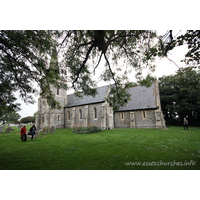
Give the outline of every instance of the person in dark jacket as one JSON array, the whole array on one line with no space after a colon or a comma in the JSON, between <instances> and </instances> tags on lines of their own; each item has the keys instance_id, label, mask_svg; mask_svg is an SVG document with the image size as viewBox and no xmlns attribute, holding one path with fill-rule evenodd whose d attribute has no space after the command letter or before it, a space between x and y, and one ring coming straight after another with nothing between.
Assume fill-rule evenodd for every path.
<instances>
[{"instance_id":1,"label":"person in dark jacket","mask_svg":"<svg viewBox=\"0 0 200 200\"><path fill-rule=\"evenodd\" d=\"M32 141L35 134L36 130L36 126L34 125L30 128L31 135L32 135L31 139Z\"/></svg>"},{"instance_id":2,"label":"person in dark jacket","mask_svg":"<svg viewBox=\"0 0 200 200\"><path fill-rule=\"evenodd\" d=\"M187 130L188 130L188 121L185 117L183 123L184 127L184 131L186 126Z\"/></svg>"},{"instance_id":3,"label":"person in dark jacket","mask_svg":"<svg viewBox=\"0 0 200 200\"><path fill-rule=\"evenodd\" d=\"M26 126L24 125L21 129L20 134L21 132L21 141L26 141L27 139L26 130Z\"/></svg>"}]
</instances>

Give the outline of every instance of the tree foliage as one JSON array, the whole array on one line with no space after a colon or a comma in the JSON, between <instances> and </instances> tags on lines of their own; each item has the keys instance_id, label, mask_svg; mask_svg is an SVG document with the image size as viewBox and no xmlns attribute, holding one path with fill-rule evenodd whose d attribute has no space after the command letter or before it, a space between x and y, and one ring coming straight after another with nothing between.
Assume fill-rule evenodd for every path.
<instances>
[{"instance_id":1,"label":"tree foliage","mask_svg":"<svg viewBox=\"0 0 200 200\"><path fill-rule=\"evenodd\" d=\"M48 31L42 31L16 30L18 31L10 30L1 30L0 33L0 108L6 108L9 112L13 111L18 111L20 108L18 103L15 103L16 98L13 93L14 92L19 91L21 98L27 103L34 103L33 94L38 94L39 92L36 88L33 83L38 83L42 90L46 92L41 94L49 99L53 98L53 96L48 88L50 84L54 85L59 78L59 76L53 76L48 66L48 57L54 53L52 49L55 45L55 42L52 38L52 32ZM52 106L51 102L48 103ZM59 104L55 104L54 107Z\"/></svg>"},{"instance_id":2,"label":"tree foliage","mask_svg":"<svg viewBox=\"0 0 200 200\"><path fill-rule=\"evenodd\" d=\"M152 61L155 56L156 48L154 44L154 39L156 35L154 31L144 30L143 31L137 30L126 31L122 30L116 31L111 30L107 31L103 30L98 30L90 31L92 30L82 31L68 31L58 32L59 38L63 38L60 47L64 52L65 61L63 64L64 67L62 71L69 74L68 79L72 84L73 89L79 94L82 92L86 95L96 95L96 84L92 77L103 58L105 62L105 67L100 77L105 81L114 83L111 91L111 95L109 99L113 103L114 109L125 104L124 98L129 99L130 96L125 89L130 87L131 83L128 82L127 75L133 69L140 73L141 73L143 67L149 67L149 69L153 69ZM125 68L122 63L127 63ZM121 71L119 76L117 71Z\"/></svg>"},{"instance_id":3,"label":"tree foliage","mask_svg":"<svg viewBox=\"0 0 200 200\"><path fill-rule=\"evenodd\" d=\"M186 68L180 69L175 75L165 76L159 79L159 85L161 102L162 110L166 120L176 118L174 117L179 116L180 120L182 121L184 117L188 117L190 124L197 124L198 121L200 121L200 74L198 70L196 70L192 67L188 67Z\"/></svg>"},{"instance_id":4,"label":"tree foliage","mask_svg":"<svg viewBox=\"0 0 200 200\"><path fill-rule=\"evenodd\" d=\"M0 121L3 121L3 123L7 122L8 123L14 123L20 119L21 117L18 113L13 111L14 112L8 112L3 114L5 115L0 116Z\"/></svg>"},{"instance_id":5,"label":"tree foliage","mask_svg":"<svg viewBox=\"0 0 200 200\"><path fill-rule=\"evenodd\" d=\"M177 37L178 38L173 37L173 31L171 30L169 31L167 31L165 35L159 37L158 54L160 56L167 56L168 52L174 48L178 46L187 45L188 47L188 51L185 56L185 58L181 61L184 62L188 65L195 66L199 66L200 62L200 30L187 30L186 33L183 34Z\"/></svg>"},{"instance_id":6,"label":"tree foliage","mask_svg":"<svg viewBox=\"0 0 200 200\"><path fill-rule=\"evenodd\" d=\"M35 120L33 116L27 116L29 117L25 117L20 119L20 123L31 123L29 122L35 123Z\"/></svg>"},{"instance_id":7,"label":"tree foliage","mask_svg":"<svg viewBox=\"0 0 200 200\"><path fill-rule=\"evenodd\" d=\"M52 31L8 30L10 31L2 30L0 33L0 107L1 112L0 117L4 113L3 108L10 112L20 110L19 104L15 103L16 98L13 93L18 90L21 97L26 103L34 103L33 95L39 93L36 87L33 83L38 83L41 89L40 93L42 97L46 98L48 103L51 108L60 108L59 103L55 101L54 96L51 91L50 86L61 87L66 89L73 88L77 95L95 95L97 91L96 88L97 84L93 77L102 60L106 63L101 75L101 79L113 85L111 91L108 101L113 104L115 109L126 104L125 99L129 100L130 96L126 91L132 84L127 77L134 69L136 72L136 76L142 84L149 86L153 79L149 76L142 83L141 76L142 69L147 68L154 71L153 61L156 56L167 56L168 52L176 46L188 44L189 50L185 60L186 64L194 61L199 65L199 31L188 31L183 35L176 38L173 37L173 31L169 31L163 36L159 38L158 44L155 39L157 37L155 31L145 30L115 30L84 30ZM57 60L59 56L61 60Z\"/></svg>"},{"instance_id":8,"label":"tree foliage","mask_svg":"<svg viewBox=\"0 0 200 200\"><path fill-rule=\"evenodd\" d=\"M181 60L183 61L187 64L192 64L193 66L196 65L196 66L200 64L200 30L189 30L183 35L179 36L175 42L175 44L179 46L182 45L187 44L188 46L188 51L186 55L185 54L185 59Z\"/></svg>"}]
</instances>

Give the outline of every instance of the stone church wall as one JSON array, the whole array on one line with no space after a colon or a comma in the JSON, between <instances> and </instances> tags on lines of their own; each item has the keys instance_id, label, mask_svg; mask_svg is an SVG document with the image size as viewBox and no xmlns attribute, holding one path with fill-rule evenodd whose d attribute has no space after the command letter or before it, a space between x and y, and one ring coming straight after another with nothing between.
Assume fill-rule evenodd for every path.
<instances>
[{"instance_id":1,"label":"stone church wall","mask_svg":"<svg viewBox=\"0 0 200 200\"><path fill-rule=\"evenodd\" d=\"M93 125L101 127L101 122L102 124L101 119L102 107L102 103L98 103L100 104L92 104L88 106L88 126L93 126ZM96 119L95 116L95 109L96 107L96 111L97 115L96 113Z\"/></svg>"},{"instance_id":2,"label":"stone church wall","mask_svg":"<svg viewBox=\"0 0 200 200\"><path fill-rule=\"evenodd\" d=\"M64 115L64 111L63 107L65 106L67 102L66 94L66 90L62 89L59 89L59 94L57 94L57 88L51 87L52 92L55 94L55 100L60 103L61 107L62 107L60 110L54 109L52 109L48 106L47 101L45 98L39 97L38 102L38 110L36 118L36 125L39 130L45 126L54 126L57 128L64 128L64 121L65 117Z\"/></svg>"},{"instance_id":3,"label":"stone church wall","mask_svg":"<svg viewBox=\"0 0 200 200\"><path fill-rule=\"evenodd\" d=\"M116 128L130 128L130 112L126 111L127 112L115 112L114 117L114 124Z\"/></svg>"},{"instance_id":4,"label":"stone church wall","mask_svg":"<svg viewBox=\"0 0 200 200\"><path fill-rule=\"evenodd\" d=\"M139 110L137 111L129 111L119 112L115 112L114 117L115 117L115 121L114 123L116 128L161 128L157 126L156 127L155 110ZM131 117L131 112L133 116L133 117ZM130 118L134 118L132 119Z\"/></svg>"},{"instance_id":5,"label":"stone church wall","mask_svg":"<svg viewBox=\"0 0 200 200\"><path fill-rule=\"evenodd\" d=\"M71 108L65 108L65 127L69 128L78 127L82 127L93 126L93 125L101 127L101 109L102 105L100 102L99 104L95 104L79 106ZM95 108L96 110L96 119L95 116ZM82 115L81 113L82 111ZM70 114L70 118L69 116Z\"/></svg>"},{"instance_id":6,"label":"stone church wall","mask_svg":"<svg viewBox=\"0 0 200 200\"><path fill-rule=\"evenodd\" d=\"M92 126L96 126L100 127L104 129L111 128L113 128L113 112L111 107L106 103L96 103L98 104L93 104L81 106L79 106L71 108L65 108L65 126L66 128L83 127ZM81 117L81 110L82 112L82 120ZM96 111L96 115L95 113Z\"/></svg>"}]
</instances>

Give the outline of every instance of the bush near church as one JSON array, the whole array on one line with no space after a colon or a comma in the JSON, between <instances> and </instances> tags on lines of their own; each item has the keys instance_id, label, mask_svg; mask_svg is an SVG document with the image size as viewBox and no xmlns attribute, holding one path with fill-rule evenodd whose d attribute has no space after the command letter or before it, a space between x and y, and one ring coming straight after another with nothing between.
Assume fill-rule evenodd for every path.
<instances>
[{"instance_id":1,"label":"bush near church","mask_svg":"<svg viewBox=\"0 0 200 200\"><path fill-rule=\"evenodd\" d=\"M103 130L99 127L95 126L90 126L92 127L77 127L72 130L73 133L82 134L88 134L93 133L100 132Z\"/></svg>"}]
</instances>

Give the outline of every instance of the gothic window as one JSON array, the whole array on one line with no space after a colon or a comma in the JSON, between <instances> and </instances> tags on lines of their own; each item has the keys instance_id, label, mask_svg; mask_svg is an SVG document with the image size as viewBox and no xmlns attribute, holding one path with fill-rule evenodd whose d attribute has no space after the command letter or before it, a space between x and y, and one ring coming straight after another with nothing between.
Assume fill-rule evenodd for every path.
<instances>
[{"instance_id":1,"label":"gothic window","mask_svg":"<svg viewBox=\"0 0 200 200\"><path fill-rule=\"evenodd\" d=\"M68 120L70 120L70 110L69 112L68 110L67 115Z\"/></svg>"},{"instance_id":2,"label":"gothic window","mask_svg":"<svg viewBox=\"0 0 200 200\"><path fill-rule=\"evenodd\" d=\"M95 106L94 111L94 118L97 119L97 108Z\"/></svg>"},{"instance_id":3,"label":"gothic window","mask_svg":"<svg viewBox=\"0 0 200 200\"><path fill-rule=\"evenodd\" d=\"M80 108L79 113L79 119L82 119L82 110Z\"/></svg>"},{"instance_id":4,"label":"gothic window","mask_svg":"<svg viewBox=\"0 0 200 200\"><path fill-rule=\"evenodd\" d=\"M59 87L57 87L57 95L59 95Z\"/></svg>"},{"instance_id":5,"label":"gothic window","mask_svg":"<svg viewBox=\"0 0 200 200\"><path fill-rule=\"evenodd\" d=\"M121 120L124 120L124 113L122 112L121 114L120 112Z\"/></svg>"},{"instance_id":6,"label":"gothic window","mask_svg":"<svg viewBox=\"0 0 200 200\"><path fill-rule=\"evenodd\" d=\"M146 119L146 111L142 111L143 120L144 119Z\"/></svg>"},{"instance_id":7,"label":"gothic window","mask_svg":"<svg viewBox=\"0 0 200 200\"><path fill-rule=\"evenodd\" d=\"M57 121L60 121L61 119L60 115L57 115Z\"/></svg>"},{"instance_id":8,"label":"gothic window","mask_svg":"<svg viewBox=\"0 0 200 200\"><path fill-rule=\"evenodd\" d=\"M43 107L47 106L46 105L46 102L44 100L43 102Z\"/></svg>"},{"instance_id":9,"label":"gothic window","mask_svg":"<svg viewBox=\"0 0 200 200\"><path fill-rule=\"evenodd\" d=\"M42 118L42 123L44 123L44 115Z\"/></svg>"}]
</instances>

